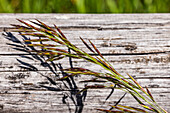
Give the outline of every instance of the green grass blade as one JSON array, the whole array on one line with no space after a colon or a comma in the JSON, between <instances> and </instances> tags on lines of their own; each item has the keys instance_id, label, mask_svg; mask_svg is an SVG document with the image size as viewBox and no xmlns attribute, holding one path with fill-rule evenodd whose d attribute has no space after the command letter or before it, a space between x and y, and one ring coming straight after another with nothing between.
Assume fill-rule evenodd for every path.
<instances>
[{"instance_id":1,"label":"green grass blade","mask_svg":"<svg viewBox=\"0 0 170 113\"><path fill-rule=\"evenodd\" d=\"M15 27L17 29L33 29L25 26L20 25L10 24L10 25Z\"/></svg>"},{"instance_id":2,"label":"green grass blade","mask_svg":"<svg viewBox=\"0 0 170 113\"><path fill-rule=\"evenodd\" d=\"M101 109L97 109L97 110L102 111L108 113L125 113L122 111L110 110Z\"/></svg>"},{"instance_id":3,"label":"green grass blade","mask_svg":"<svg viewBox=\"0 0 170 113\"><path fill-rule=\"evenodd\" d=\"M69 54L69 52L62 49L54 48L44 48L44 50L45 50L49 51L47 50L60 52L67 53Z\"/></svg>"},{"instance_id":4,"label":"green grass blade","mask_svg":"<svg viewBox=\"0 0 170 113\"><path fill-rule=\"evenodd\" d=\"M146 88L147 92L152 100L154 103L155 101L151 93L147 87Z\"/></svg>"},{"instance_id":5,"label":"green grass blade","mask_svg":"<svg viewBox=\"0 0 170 113\"><path fill-rule=\"evenodd\" d=\"M144 103L138 99L138 97L134 95L134 92L133 94L130 90L129 92L139 104L144 105Z\"/></svg>"},{"instance_id":6,"label":"green grass blade","mask_svg":"<svg viewBox=\"0 0 170 113\"><path fill-rule=\"evenodd\" d=\"M90 71L90 70L83 68L70 68L66 69L63 69L63 71L76 71L74 72L78 71L82 71L82 72L86 71Z\"/></svg>"},{"instance_id":7,"label":"green grass blade","mask_svg":"<svg viewBox=\"0 0 170 113\"><path fill-rule=\"evenodd\" d=\"M49 26L42 22L37 19L36 19L40 24L42 27L46 29L51 31L56 32L56 31Z\"/></svg>"},{"instance_id":8,"label":"green grass blade","mask_svg":"<svg viewBox=\"0 0 170 113\"><path fill-rule=\"evenodd\" d=\"M139 108L127 106L119 105L117 105L117 106L129 109L134 110L139 112L148 113L147 111Z\"/></svg>"},{"instance_id":9,"label":"green grass blade","mask_svg":"<svg viewBox=\"0 0 170 113\"><path fill-rule=\"evenodd\" d=\"M159 113L160 112L155 109L145 105L140 105L146 109L150 110L150 111Z\"/></svg>"},{"instance_id":10,"label":"green grass blade","mask_svg":"<svg viewBox=\"0 0 170 113\"><path fill-rule=\"evenodd\" d=\"M89 45L80 37L80 38L84 44L91 52L95 53Z\"/></svg>"},{"instance_id":11,"label":"green grass blade","mask_svg":"<svg viewBox=\"0 0 170 113\"><path fill-rule=\"evenodd\" d=\"M24 42L40 42L49 41L49 39L34 39L30 40L24 40Z\"/></svg>"},{"instance_id":12,"label":"green grass blade","mask_svg":"<svg viewBox=\"0 0 170 113\"><path fill-rule=\"evenodd\" d=\"M94 82L92 83L96 82L100 82L98 83L103 82L108 82L105 80L97 80L97 78L92 79L88 80L79 81L83 83L90 82Z\"/></svg>"},{"instance_id":13,"label":"green grass blade","mask_svg":"<svg viewBox=\"0 0 170 113\"><path fill-rule=\"evenodd\" d=\"M64 39L68 39L66 37L58 27L54 24L54 26Z\"/></svg>"},{"instance_id":14,"label":"green grass blade","mask_svg":"<svg viewBox=\"0 0 170 113\"><path fill-rule=\"evenodd\" d=\"M57 56L49 58L45 61L52 61L59 60L65 58L65 56L62 56L58 55L60 56L55 57Z\"/></svg>"},{"instance_id":15,"label":"green grass blade","mask_svg":"<svg viewBox=\"0 0 170 113\"><path fill-rule=\"evenodd\" d=\"M99 55L101 58L104 58L100 52L93 43L89 40L89 41L95 50Z\"/></svg>"},{"instance_id":16,"label":"green grass blade","mask_svg":"<svg viewBox=\"0 0 170 113\"><path fill-rule=\"evenodd\" d=\"M34 46L47 47L58 47L60 45L47 44L27 44L27 46L31 46L36 47Z\"/></svg>"},{"instance_id":17,"label":"green grass blade","mask_svg":"<svg viewBox=\"0 0 170 113\"><path fill-rule=\"evenodd\" d=\"M147 93L141 85L131 76L127 73L127 74L131 79L131 81L132 79L134 83L146 94Z\"/></svg>"},{"instance_id":18,"label":"green grass blade","mask_svg":"<svg viewBox=\"0 0 170 113\"><path fill-rule=\"evenodd\" d=\"M123 108L116 106L112 106L112 105L110 106L121 111L128 113L136 113L136 112Z\"/></svg>"},{"instance_id":19,"label":"green grass blade","mask_svg":"<svg viewBox=\"0 0 170 113\"><path fill-rule=\"evenodd\" d=\"M48 37L44 34L38 33L23 33L19 35L26 35L38 37Z\"/></svg>"}]
</instances>

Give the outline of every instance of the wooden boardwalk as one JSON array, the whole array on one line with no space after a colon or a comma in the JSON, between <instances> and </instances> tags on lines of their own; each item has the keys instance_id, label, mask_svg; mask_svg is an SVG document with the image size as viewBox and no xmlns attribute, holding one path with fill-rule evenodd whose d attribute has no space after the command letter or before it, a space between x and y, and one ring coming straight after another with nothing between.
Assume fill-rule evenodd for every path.
<instances>
[{"instance_id":1,"label":"wooden boardwalk","mask_svg":"<svg viewBox=\"0 0 170 113\"><path fill-rule=\"evenodd\" d=\"M55 76L61 73L55 64L61 63L62 68L66 68L70 67L68 58L52 63L45 63L43 58L31 55L24 51L22 40L30 37L23 37L12 31L12 26L9 24L21 24L15 19L30 20L38 19L50 25L56 24L65 34L71 42L86 51L85 47L79 38L80 36L84 39L90 39L96 45L107 60L114 66L117 71L123 75L129 74L136 78L139 83L143 86L147 86L148 87L159 104L169 112L170 112L170 14L0 14L0 92L0 112L40 112L45 113L49 112L62 113L72 113L77 112L88 113L97 113L96 108L104 108L109 109L109 105L114 105L124 93L122 91L116 90L107 101L106 98L112 89L106 89L102 90L98 89L91 89L87 91L86 99L83 95L76 95L76 91L81 89L87 84L79 82L82 80L88 80L91 76L79 76L74 78L71 82L72 83L57 81L56 85L50 84L48 77L55 79ZM73 66L87 68L98 72L103 71L100 67L93 65L82 60L77 60L73 59ZM137 104L133 98L127 94L119 104L136 106Z\"/></svg>"}]
</instances>

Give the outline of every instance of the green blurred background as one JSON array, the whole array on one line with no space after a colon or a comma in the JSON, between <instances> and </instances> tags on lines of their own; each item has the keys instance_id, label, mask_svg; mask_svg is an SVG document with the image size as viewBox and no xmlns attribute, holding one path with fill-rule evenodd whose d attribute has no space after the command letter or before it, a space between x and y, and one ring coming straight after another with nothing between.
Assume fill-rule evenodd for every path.
<instances>
[{"instance_id":1,"label":"green blurred background","mask_svg":"<svg viewBox=\"0 0 170 113\"><path fill-rule=\"evenodd\" d=\"M170 12L170 8L169 6L170 4L170 0L0 0L0 13L168 13Z\"/></svg>"}]
</instances>

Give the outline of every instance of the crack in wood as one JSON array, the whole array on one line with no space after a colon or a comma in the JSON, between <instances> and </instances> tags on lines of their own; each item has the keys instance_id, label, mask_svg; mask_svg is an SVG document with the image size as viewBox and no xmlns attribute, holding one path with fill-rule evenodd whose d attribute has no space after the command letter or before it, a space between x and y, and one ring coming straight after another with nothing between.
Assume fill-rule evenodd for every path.
<instances>
[{"instance_id":1,"label":"crack in wood","mask_svg":"<svg viewBox=\"0 0 170 113\"><path fill-rule=\"evenodd\" d=\"M161 52L157 51L159 52L152 52L138 53L134 53L136 52L130 53L102 53L103 56L111 56L114 55L112 56L119 55L117 56L122 55L144 55L157 54L170 54L170 51L159 51ZM19 56L26 55L30 55L30 54L17 53L13 54L12 52L12 54L8 53L2 54L1 52L0 56L12 56L10 55L15 56ZM93 56L98 56L98 54L95 54L87 53ZM32 53L31 55L36 55L38 54L34 54Z\"/></svg>"},{"instance_id":2,"label":"crack in wood","mask_svg":"<svg viewBox=\"0 0 170 113\"><path fill-rule=\"evenodd\" d=\"M109 27L95 26L59 26L57 27L63 30L73 30L77 31L86 30L99 30L97 31L106 30L131 30L142 29L144 28L136 27ZM3 32L5 28L5 31L10 32L17 30L11 27L2 27L4 28L0 28L0 32ZM56 28L52 27L50 27L54 29Z\"/></svg>"}]
</instances>

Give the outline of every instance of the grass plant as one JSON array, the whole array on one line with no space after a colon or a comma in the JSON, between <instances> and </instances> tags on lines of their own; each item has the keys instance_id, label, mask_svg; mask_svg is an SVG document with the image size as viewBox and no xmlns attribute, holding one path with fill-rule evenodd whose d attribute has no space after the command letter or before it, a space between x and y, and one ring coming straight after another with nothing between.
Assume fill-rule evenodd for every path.
<instances>
[{"instance_id":1,"label":"grass plant","mask_svg":"<svg viewBox=\"0 0 170 113\"><path fill-rule=\"evenodd\" d=\"M132 98L134 98L138 103L141 108L127 106L119 105L119 104L114 106L112 105L110 106L114 109L110 110L102 109L96 109L101 111L114 113L119 112L142 112L146 113L148 112L163 113L167 113L163 108L158 105L148 88L143 88L131 75L127 74L129 77L129 79L117 72L111 64L104 58L100 52L93 43L89 40L88 39L88 43L84 39L80 37L80 39L84 44L89 51L97 55L93 56L82 50L70 42L62 32L55 24L53 28L38 20L34 21L29 21L33 24L30 24L24 21L18 19L24 26L20 25L16 25L12 24L15 28L16 33L17 32L21 32L21 35L25 35L38 37L35 39L25 40L26 43L30 42L27 46L39 47L39 49L30 51L31 53L35 53L42 56L47 56L47 60L45 61L50 61L59 60L66 57L69 57L77 59L82 59L90 63L92 63L100 66L104 69L102 70L106 70L109 72L103 73L95 72L89 69L86 69L81 67L77 67L64 69L61 70L69 74L65 76L58 79L59 80L64 80L70 77L73 77L77 75L85 76L88 75L94 76L97 79L90 80L88 81L92 82L96 80L101 79L107 82L113 83L109 86L101 85L95 85L85 86L85 88L78 93L81 93L91 88L114 88L122 90L127 93L131 94ZM56 44L44 44L44 42L49 42L47 41L52 41ZM64 47L68 48L73 52L70 52L64 49L61 49ZM44 38L39 38L39 37L43 37ZM39 42L39 44L36 43ZM62 48L59 47L61 46Z\"/></svg>"}]
</instances>

